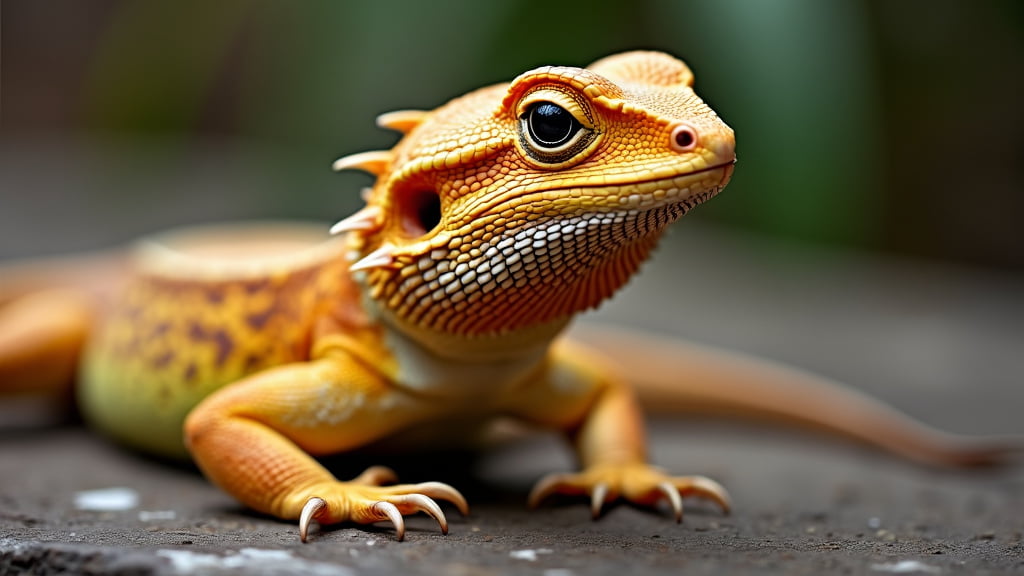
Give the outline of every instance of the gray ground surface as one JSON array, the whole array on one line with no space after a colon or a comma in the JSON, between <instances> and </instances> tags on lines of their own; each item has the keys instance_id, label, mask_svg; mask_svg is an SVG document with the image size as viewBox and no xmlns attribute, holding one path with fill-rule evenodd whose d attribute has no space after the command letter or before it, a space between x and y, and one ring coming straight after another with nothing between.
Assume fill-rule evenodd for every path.
<instances>
[{"instance_id":1,"label":"gray ground surface","mask_svg":"<svg viewBox=\"0 0 1024 576\"><path fill-rule=\"evenodd\" d=\"M684 524L676 525L664 515L618 506L597 522L590 522L585 506L568 504L529 511L522 506L530 480L546 468L569 465L564 456L543 442L506 450L476 463L486 484L470 486L473 514L464 520L451 510L451 534L443 537L426 517L411 518L406 542L395 542L390 530L341 528L315 533L310 544L299 544L294 526L247 513L196 474L136 458L73 428L4 439L0 523L0 573L69 571L79 573L185 573L190 572L292 574L348 573L371 574L539 574L698 573L857 574L886 571L909 561L921 562L925 572L974 574L1021 571L1024 560L1021 515L1024 510L1024 486L1019 473L968 475L930 472L895 463L876 456L784 436L660 422L654 428L657 459L671 468L712 473L730 487L736 499L736 512L727 518L701 503L690 504ZM123 512L76 511L73 496L84 489L130 487L140 494L138 507ZM145 520L162 511L173 511L173 518Z\"/></svg>"},{"instance_id":2,"label":"gray ground surface","mask_svg":"<svg viewBox=\"0 0 1024 576\"><path fill-rule=\"evenodd\" d=\"M658 420L652 423L653 459L675 472L708 474L728 486L735 500L735 513L726 517L702 502L689 502L683 525L675 525L665 514L618 506L594 523L583 504L560 502L529 512L522 503L532 482L542 474L572 466L568 451L554 438L542 437L500 447L481 456L446 454L382 458L410 481L444 479L465 490L474 508L467 519L450 510L451 533L445 538L426 517L411 518L406 542L395 542L388 528L318 530L308 545L299 544L295 526L248 513L193 472L123 451L78 426L41 426L26 407L7 404L0 412L0 573L29 573L464 574L730 574L753 573L800 574L969 574L1024 573L1024 465L991 471L951 472L917 467L854 445L749 424L692 420ZM683 224L634 285L597 316L601 321L618 322L782 360L849 382L939 427L969 434L1024 433L1024 327L1024 279L982 272L797 249ZM139 494L137 504L124 511L77 510L74 500L82 491L125 487ZM0 243L24 239L32 225L8 214L0 220ZM334 465L355 471L363 463L341 459ZM47 203L45 185L32 195Z\"/></svg>"}]
</instances>

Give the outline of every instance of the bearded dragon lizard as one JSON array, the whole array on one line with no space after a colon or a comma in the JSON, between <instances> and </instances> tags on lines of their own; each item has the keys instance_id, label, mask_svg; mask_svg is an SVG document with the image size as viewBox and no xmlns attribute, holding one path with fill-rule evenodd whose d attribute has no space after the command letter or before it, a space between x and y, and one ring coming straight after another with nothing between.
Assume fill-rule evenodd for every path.
<instances>
[{"instance_id":1,"label":"bearded dragon lizard","mask_svg":"<svg viewBox=\"0 0 1024 576\"><path fill-rule=\"evenodd\" d=\"M353 449L418 426L442 427L455 418L509 417L564 431L574 440L582 471L542 478L529 497L533 505L554 494L587 495L595 518L605 504L620 498L647 507L666 500L679 522L684 495L708 498L727 511L731 504L724 487L704 476L672 476L647 463L643 422L636 396L601 357L572 342L556 339L576 314L595 307L623 286L648 256L667 226L726 187L736 162L734 132L693 92L693 74L683 62L660 52L631 52L605 58L585 69L549 66L524 73L510 83L479 89L431 111L401 111L380 116L377 124L405 134L392 150L359 153L336 161L334 169L361 169L377 177L361 210L332 227L337 238L320 242L320 234L285 226L226 226L166 234L141 242L115 298L104 307L82 290L14 290L15 276L5 278L9 303L0 313L0 390L57 388L79 371L78 402L88 423L130 445L163 455L190 455L209 479L252 509L297 522L303 542L312 524L391 522L402 540L405 515L424 511L448 531L438 500L452 503L465 515L468 504L456 489L443 483L398 484L391 470L375 466L351 481L338 480L314 458ZM821 390L791 373L774 373L775 385L794 387L781 397L759 390L765 371L722 362L700 375L706 385L697 397L812 422L930 461L959 464L987 458L988 452L948 445L853 393ZM866 414L835 419L834 402L852 403ZM643 375L639 366L627 374L670 383L672 374ZM638 358L657 346L648 342L633 350ZM694 355L694 370L707 367ZM737 394L739 379L750 383Z\"/></svg>"}]
</instances>

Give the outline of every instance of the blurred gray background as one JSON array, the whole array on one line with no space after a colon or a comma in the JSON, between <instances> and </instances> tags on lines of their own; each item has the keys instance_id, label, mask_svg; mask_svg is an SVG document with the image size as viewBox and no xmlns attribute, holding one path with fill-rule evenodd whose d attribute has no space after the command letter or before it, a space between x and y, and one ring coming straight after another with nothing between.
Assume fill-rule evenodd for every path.
<instances>
[{"instance_id":1,"label":"blurred gray background","mask_svg":"<svg viewBox=\"0 0 1024 576\"><path fill-rule=\"evenodd\" d=\"M696 73L698 91L737 131L740 163L728 192L687 219L789 240L1018 270L1024 265L1024 237L1018 225L1024 209L1024 79L1024 4L1011 0L974 2L939 0L821 2L817 0L612 1L558 2L540 0L405 2L275 1L4 0L0 9L0 97L0 259L109 246L157 229L201 221L255 217L337 219L355 209L365 174L332 174L329 163L345 153L391 146L396 136L373 127L376 114L398 108L431 108L461 93L544 64L584 65L611 52L639 48L663 49L687 60Z\"/></svg>"}]
</instances>

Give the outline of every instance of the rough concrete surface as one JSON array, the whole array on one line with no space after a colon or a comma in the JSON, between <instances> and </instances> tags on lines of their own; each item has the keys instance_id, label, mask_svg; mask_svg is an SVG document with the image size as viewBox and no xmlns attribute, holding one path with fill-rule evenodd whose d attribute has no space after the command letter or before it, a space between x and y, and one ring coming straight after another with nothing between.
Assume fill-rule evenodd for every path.
<instances>
[{"instance_id":1,"label":"rough concrete surface","mask_svg":"<svg viewBox=\"0 0 1024 576\"><path fill-rule=\"evenodd\" d=\"M531 483L546 472L570 469L573 459L557 438L542 436L501 446L481 455L450 453L332 459L340 475L357 473L365 463L390 464L406 481L447 480L467 493L473 512L465 519L448 507L451 533L444 537L424 515L410 518L406 542L396 542L389 527L316 529L309 544L300 544L294 525L247 512L190 469L147 459L121 449L77 425L49 426L28 407L0 401L0 573L159 574L536 574L547 576L606 574L993 574L1024 573L1024 466L969 472L925 469L852 444L747 423L672 419L651 422L654 461L679 474L705 474L720 480L732 493L736 510L726 517L704 502L688 501L685 521L677 526L666 513L616 506L594 523L582 502L557 501L531 512L523 504ZM781 360L849 382L941 428L969 434L1024 433L1024 279L987 272L795 248L682 223L640 278L596 317ZM79 510L83 492L127 488L124 510ZM33 231L10 217L0 229L0 241L25 237Z\"/></svg>"},{"instance_id":2,"label":"rough concrete surface","mask_svg":"<svg viewBox=\"0 0 1024 576\"><path fill-rule=\"evenodd\" d=\"M776 435L661 422L654 426L657 460L673 468L706 471L728 484L736 500L736 513L724 517L704 504L692 504L682 526L659 514L619 506L592 523L584 506L567 504L528 511L521 505L530 480L547 462L559 466L569 463L546 443L528 443L477 463L486 484L469 490L475 508L465 520L451 510L451 534L443 537L426 517L411 518L406 542L396 542L387 527L360 529L346 527L316 532L308 545L299 544L294 525L247 513L191 471L141 459L74 428L4 437L0 526L0 573L74 573L165 574L190 573L317 574L617 574L622 572L720 574L730 573L833 574L890 573L917 566L917 573L979 574L1021 571L1024 560L1021 519L1024 508L1024 487L1019 473L957 474L920 470L862 452ZM83 490L124 486L139 493L138 505L127 510L104 512L75 510L75 495Z\"/></svg>"}]
</instances>

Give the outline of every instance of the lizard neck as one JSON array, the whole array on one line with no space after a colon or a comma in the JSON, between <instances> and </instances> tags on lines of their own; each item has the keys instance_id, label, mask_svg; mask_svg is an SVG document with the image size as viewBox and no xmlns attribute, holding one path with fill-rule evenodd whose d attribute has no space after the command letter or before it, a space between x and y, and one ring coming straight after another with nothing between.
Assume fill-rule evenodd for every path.
<instances>
[{"instance_id":1,"label":"lizard neck","mask_svg":"<svg viewBox=\"0 0 1024 576\"><path fill-rule=\"evenodd\" d=\"M396 385L423 395L447 398L453 401L485 401L501 396L533 375L544 363L549 345L568 324L567 318L482 337L437 330L410 322L371 298L365 298L363 308L379 329L380 343L392 368L391 379Z\"/></svg>"}]
</instances>

